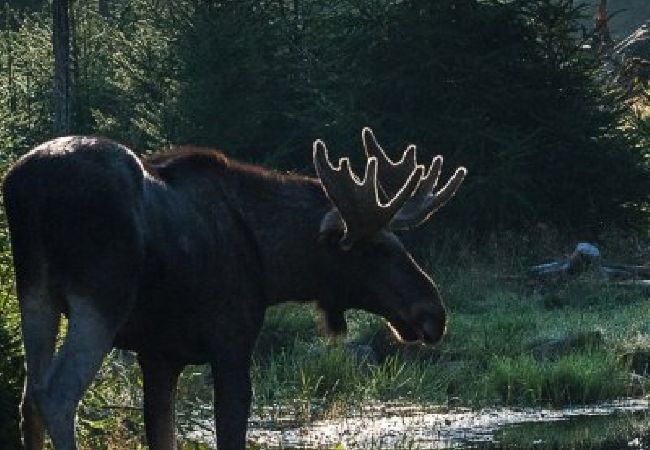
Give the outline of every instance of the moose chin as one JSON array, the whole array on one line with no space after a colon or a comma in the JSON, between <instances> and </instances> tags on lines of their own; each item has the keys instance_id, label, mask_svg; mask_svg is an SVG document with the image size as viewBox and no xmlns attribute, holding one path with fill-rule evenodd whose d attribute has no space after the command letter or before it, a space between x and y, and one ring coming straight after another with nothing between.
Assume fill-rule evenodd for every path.
<instances>
[{"instance_id":1,"label":"moose chin","mask_svg":"<svg viewBox=\"0 0 650 450\"><path fill-rule=\"evenodd\" d=\"M216 438L220 450L243 450L251 398L250 364L252 350L268 307L284 301L316 301L331 332L345 333L345 310L361 309L384 317L401 340L435 345L443 336L446 324L445 309L437 288L404 248L394 231L416 228L453 197L467 173L461 166L441 189L436 189L443 160L438 155L427 168L418 163L414 146L409 146L398 161L392 161L378 144L370 128L361 132L367 159L362 179L353 172L346 157L333 166L323 141L313 143L313 161L318 178L284 174L229 159L220 152L183 146L165 154L141 159L121 144L94 137L62 137L42 144L21 158L6 176L3 191L12 244L27 371L21 414L22 439L26 450L42 450L46 430L56 450L76 450L74 422L77 405L112 347L136 351L144 380L144 416L148 443L152 450L176 450L174 411L176 383L185 365L210 363L214 376ZM60 319L65 314L69 326L62 346L54 353Z\"/></svg>"}]
</instances>

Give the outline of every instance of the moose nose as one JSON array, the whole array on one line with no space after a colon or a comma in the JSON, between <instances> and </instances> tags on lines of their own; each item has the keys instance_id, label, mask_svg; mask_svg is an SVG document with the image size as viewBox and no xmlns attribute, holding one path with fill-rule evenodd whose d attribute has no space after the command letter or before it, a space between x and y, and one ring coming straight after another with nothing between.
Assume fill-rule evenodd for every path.
<instances>
[{"instance_id":1,"label":"moose nose","mask_svg":"<svg viewBox=\"0 0 650 450\"><path fill-rule=\"evenodd\" d=\"M446 331L446 313L444 307L436 308L428 305L425 307L415 308L415 320L422 341L429 345L434 345L440 342Z\"/></svg>"},{"instance_id":2,"label":"moose nose","mask_svg":"<svg viewBox=\"0 0 650 450\"><path fill-rule=\"evenodd\" d=\"M446 324L445 319L443 313L443 317L433 321L427 321L423 323L422 328L422 338L423 342L429 345L434 345L440 342L445 333L446 329Z\"/></svg>"}]
</instances>

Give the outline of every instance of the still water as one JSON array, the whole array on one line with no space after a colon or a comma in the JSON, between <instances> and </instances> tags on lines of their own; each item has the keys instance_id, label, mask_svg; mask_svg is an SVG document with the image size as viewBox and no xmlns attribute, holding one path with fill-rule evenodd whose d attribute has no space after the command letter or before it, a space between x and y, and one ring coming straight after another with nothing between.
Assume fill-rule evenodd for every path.
<instances>
[{"instance_id":1,"label":"still water","mask_svg":"<svg viewBox=\"0 0 650 450\"><path fill-rule=\"evenodd\" d=\"M248 436L250 447L261 449L427 449L482 449L486 450L509 449L590 449L597 450L632 449L650 449L650 404L648 400L626 400L596 405L558 409L532 408L500 408L476 410L458 408L450 409L399 404L383 404L361 408L357 413L343 418L312 421L303 425L289 417L282 418L272 414L260 414L251 421Z\"/></svg>"}]
</instances>

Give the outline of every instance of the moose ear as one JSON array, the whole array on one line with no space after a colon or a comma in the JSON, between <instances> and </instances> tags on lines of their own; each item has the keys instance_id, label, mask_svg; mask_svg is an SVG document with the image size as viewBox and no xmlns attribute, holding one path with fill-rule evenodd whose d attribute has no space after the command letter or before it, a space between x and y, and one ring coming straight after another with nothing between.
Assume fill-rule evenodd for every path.
<instances>
[{"instance_id":1,"label":"moose ear","mask_svg":"<svg viewBox=\"0 0 650 450\"><path fill-rule=\"evenodd\" d=\"M345 231L345 225L337 208L333 208L325 214L321 220L319 231L318 241L322 243L339 243L344 235Z\"/></svg>"}]
</instances>

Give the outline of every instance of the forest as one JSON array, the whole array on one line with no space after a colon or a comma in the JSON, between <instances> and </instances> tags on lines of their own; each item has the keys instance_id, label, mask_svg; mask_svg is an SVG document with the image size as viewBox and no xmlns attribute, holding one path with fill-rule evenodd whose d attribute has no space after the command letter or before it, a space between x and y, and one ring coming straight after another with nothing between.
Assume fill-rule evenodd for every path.
<instances>
[{"instance_id":1,"label":"forest","mask_svg":"<svg viewBox=\"0 0 650 450\"><path fill-rule=\"evenodd\" d=\"M444 343L433 349L401 346L392 340L382 320L359 311L350 312L348 337L333 340L318 333L318 312L310 306L286 305L269 309L254 358L253 425L270 422L280 431L288 415L296 427L357 412L366 405L396 402L466 408L533 406L558 408L624 399L647 399L650 332L647 288L618 288L592 270L570 279L541 283L526 276L529 266L566 256L580 240L595 243L607 260L647 267L650 256L650 50L629 57L621 48L622 32L609 33L607 8L629 27L630 11L616 9L616 0L602 1L596 18L594 4L571 0L236 0L12 0L4 3L0 18L0 175L34 146L61 134L104 136L128 146L138 155L150 155L183 144L216 148L237 159L286 172L313 175L312 141L324 139L335 157L350 156L356 170L363 162L360 129L370 125L390 155L397 157L410 144L416 144L421 159L445 156L444 178L457 166L466 166L469 174L455 199L425 227L403 238L407 247L439 285L451 315ZM80 449L145 448L140 374L132 354L114 351L79 408L77 425ZM20 449L18 411L24 375L20 325L8 231L3 211L0 215L0 449ZM179 387L178 430L180 449L212 448L202 436L211 434L209 371L199 366L185 370ZM650 439L650 425L636 416L613 430L599 425L599 443ZM561 444L544 435L551 448L596 448L591 440ZM258 434L250 434L250 448L276 448ZM346 442L336 441L301 448L346 448ZM390 448L411 448L408 441Z\"/></svg>"}]
</instances>

